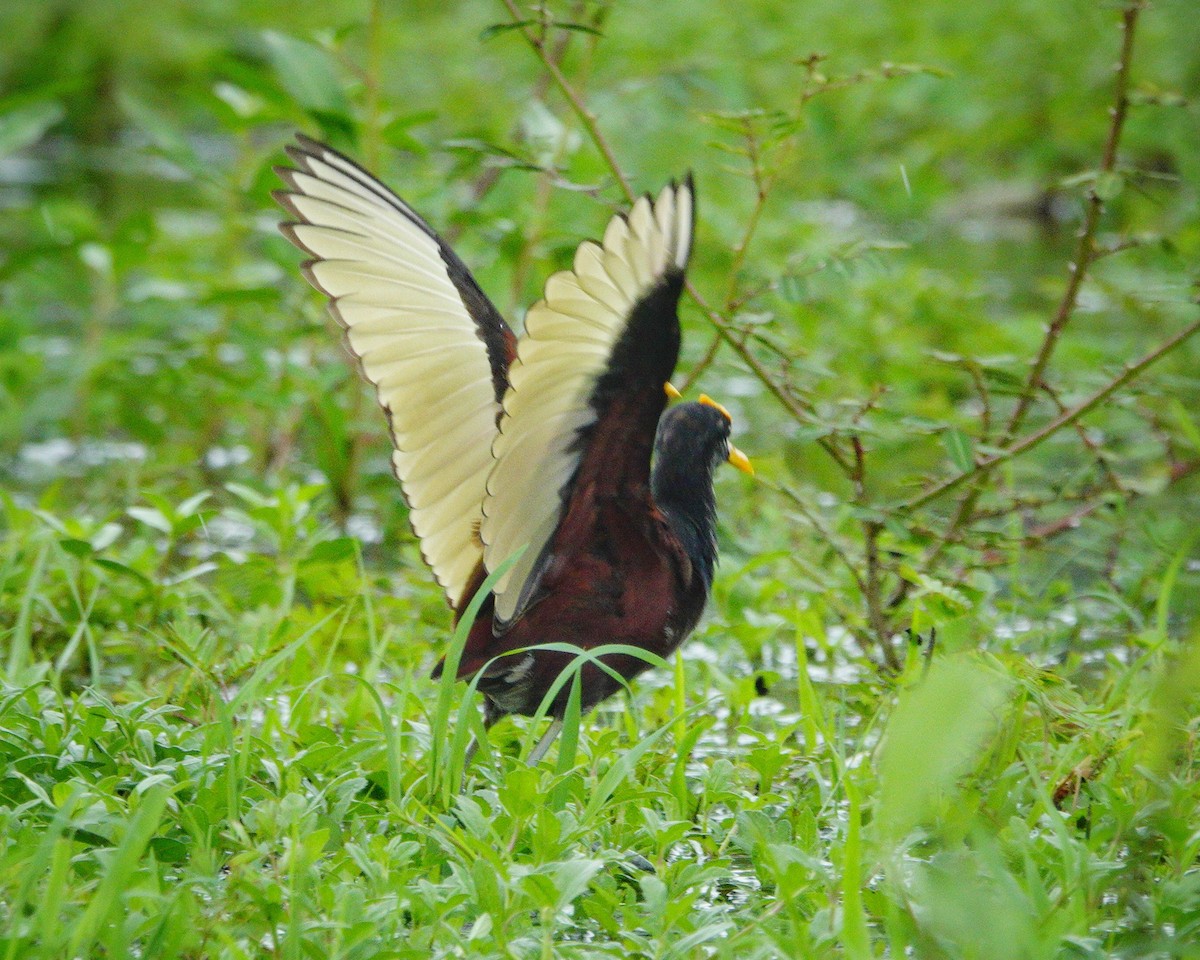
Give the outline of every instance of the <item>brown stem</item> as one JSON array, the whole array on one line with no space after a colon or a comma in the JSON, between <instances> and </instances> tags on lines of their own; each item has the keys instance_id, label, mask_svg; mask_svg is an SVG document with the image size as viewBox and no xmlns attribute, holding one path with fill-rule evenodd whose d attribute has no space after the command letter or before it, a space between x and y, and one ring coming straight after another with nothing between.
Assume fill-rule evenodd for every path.
<instances>
[{"instance_id":1,"label":"brown stem","mask_svg":"<svg viewBox=\"0 0 1200 960\"><path fill-rule=\"evenodd\" d=\"M942 544L935 548L933 556L938 556L958 529L971 521L981 491L977 483L986 479L992 466L1028 448L1013 442L1035 397L1042 385L1044 372L1064 329L1074 314L1082 284L1095 255L1094 240L1103 208L1102 200L1094 184L1088 195L1088 203L1074 258L1070 265L1067 285L1027 377L998 445L1006 449L1006 453L981 461L975 468L936 485L925 493L907 502L904 507L920 506L971 480L972 485L948 523ZM1122 13L1122 46L1116 69L1114 103L1110 110L1110 122L1099 168L1102 173L1113 173L1118 148L1128 108L1128 88L1136 22L1146 0L1130 0ZM1063 415L1050 424L1058 424Z\"/></svg>"},{"instance_id":2,"label":"brown stem","mask_svg":"<svg viewBox=\"0 0 1200 960\"><path fill-rule=\"evenodd\" d=\"M734 327L706 302L689 278L685 283L685 288L725 341L731 346L768 390L794 418L801 422L808 422L811 418L790 393L784 389L739 338L734 335ZM830 437L818 438L817 442L838 464L848 476L852 473L852 467L846 456Z\"/></svg>"},{"instance_id":3,"label":"brown stem","mask_svg":"<svg viewBox=\"0 0 1200 960\"><path fill-rule=\"evenodd\" d=\"M899 663L891 642L882 604L881 569L878 545L879 535L883 527L882 522L876 519L864 519L862 523L864 536L864 550L866 566L865 588L863 592L867 615L876 646L881 652L888 668L894 671L899 669ZM859 436L855 433L851 438L854 460L851 478L854 488L855 503L861 510L869 509L869 498L866 485L865 451Z\"/></svg>"},{"instance_id":4,"label":"brown stem","mask_svg":"<svg viewBox=\"0 0 1200 960\"><path fill-rule=\"evenodd\" d=\"M982 493L982 483L988 479L991 467L1020 451L1011 446L1043 382L1044 373L1063 331L1075 313L1079 293L1090 266L1096 257L1095 238L1103 208L1103 201L1094 182L1088 194L1087 206L1074 257L1070 265L1066 287L998 444L1009 451L986 462L987 468L978 467L940 484L905 505L919 506L957 487L967 479L972 483L949 520L941 539L926 559L926 564L937 561L960 529L973 520L977 503ZM1112 173L1115 168L1117 152L1128 108L1128 84L1133 51L1134 30L1145 0L1129 0L1122 14L1122 45L1116 69L1117 74L1108 130L1099 169L1101 173ZM903 600L908 588L905 581L892 599L893 606Z\"/></svg>"},{"instance_id":5,"label":"brown stem","mask_svg":"<svg viewBox=\"0 0 1200 960\"><path fill-rule=\"evenodd\" d=\"M598 127L598 118L591 111L563 73L559 65L547 50L544 38L535 33L522 23L523 17L514 0L502 0L515 24L519 24L516 28L542 62L557 87L567 100L587 131L590 138L604 158L607 165L617 181L627 201L633 203L636 197L629 182L606 139Z\"/></svg>"},{"instance_id":6,"label":"brown stem","mask_svg":"<svg viewBox=\"0 0 1200 960\"><path fill-rule=\"evenodd\" d=\"M1124 495L1125 491L1119 478L1109 463L1102 449L1092 440L1084 426L1077 421L1073 426L1082 443L1092 455L1101 472L1105 477L1110 487L1119 494ZM1057 391L1048 384L1043 384L1043 389L1051 399L1060 414L1065 413L1067 408Z\"/></svg>"},{"instance_id":7,"label":"brown stem","mask_svg":"<svg viewBox=\"0 0 1200 960\"><path fill-rule=\"evenodd\" d=\"M584 126L590 138L600 152L627 200L631 203L635 201L635 194L611 147L597 124L597 119L547 51L543 39L523 24L516 28L542 62ZM703 299L691 281L687 279L685 287L693 299L716 328L722 339L729 343L757 377L795 419L805 422L809 420L808 414L795 400L769 373L744 344L739 344L733 334L731 324ZM851 468L845 455L830 438L819 438L818 443L848 475ZM514 22L519 23L523 18L514 0L502 0Z\"/></svg>"},{"instance_id":8,"label":"brown stem","mask_svg":"<svg viewBox=\"0 0 1200 960\"><path fill-rule=\"evenodd\" d=\"M1042 377L1064 329L1075 313L1079 293L1095 255L1094 242L1104 205L1095 181L1088 193L1084 223L1079 235L1075 256L1069 268L1068 283L1008 422L999 446L1006 446L1020 429L1042 383ZM1128 96L1129 77L1137 19L1144 6L1144 0L1134 0L1126 5L1122 15L1122 46L1116 69L1114 103L1110 110L1110 122L1099 169L1101 173L1110 174L1115 170L1117 152L1129 105Z\"/></svg>"}]
</instances>

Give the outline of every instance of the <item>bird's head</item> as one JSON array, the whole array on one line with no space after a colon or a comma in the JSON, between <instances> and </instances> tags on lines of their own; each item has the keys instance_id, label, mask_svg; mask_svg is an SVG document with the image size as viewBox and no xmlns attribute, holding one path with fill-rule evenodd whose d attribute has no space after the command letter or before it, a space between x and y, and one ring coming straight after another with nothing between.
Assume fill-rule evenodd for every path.
<instances>
[{"instance_id":1,"label":"bird's head","mask_svg":"<svg viewBox=\"0 0 1200 960\"><path fill-rule=\"evenodd\" d=\"M706 592L711 585L717 554L715 523L716 514L713 484L713 473L722 462L727 462L748 473L753 473L749 458L730 443L731 417L724 407L703 395L698 402L680 403L667 409L660 419L655 445L655 460L651 479L654 498L698 573Z\"/></svg>"},{"instance_id":2,"label":"bird's head","mask_svg":"<svg viewBox=\"0 0 1200 960\"><path fill-rule=\"evenodd\" d=\"M751 475L754 471L748 456L730 443L732 419L728 411L720 404L703 394L698 401L681 403L667 409L660 420L655 446L658 469L674 483L689 487L694 483L708 481L720 462L726 462Z\"/></svg>"}]
</instances>

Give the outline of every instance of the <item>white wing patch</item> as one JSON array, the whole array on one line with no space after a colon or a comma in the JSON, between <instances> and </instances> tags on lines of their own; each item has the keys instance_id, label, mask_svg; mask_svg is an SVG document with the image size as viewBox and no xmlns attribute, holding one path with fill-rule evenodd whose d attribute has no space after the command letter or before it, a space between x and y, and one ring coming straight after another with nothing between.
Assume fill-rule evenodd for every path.
<instances>
[{"instance_id":1,"label":"white wing patch","mask_svg":"<svg viewBox=\"0 0 1200 960\"><path fill-rule=\"evenodd\" d=\"M529 309L516 360L511 367L500 430L492 449L496 462L488 479L481 530L486 567L491 571L525 544L526 551L495 588L496 621L507 622L519 614L536 584L535 566L561 518L565 490L581 459L581 451L573 448L578 431L596 419L589 402L596 381L606 371L613 348L626 328L633 306L663 278L669 268L685 269L689 255L693 228L693 198L689 183L665 187L655 202L642 196L627 216L614 216L606 229L602 245L586 242L577 249L573 270L556 273L547 281L544 298Z\"/></svg>"},{"instance_id":2,"label":"white wing patch","mask_svg":"<svg viewBox=\"0 0 1200 960\"><path fill-rule=\"evenodd\" d=\"M303 141L304 148L292 154L304 169L280 171L292 189L279 199L302 221L285 227L285 234L314 258L304 269L311 283L330 298L330 311L345 328L348 343L388 415L395 447L393 466L409 504L412 525L421 542L421 550L455 610L466 599L463 594L483 552L477 534L499 410L487 350L443 260L438 243L408 205L350 161L312 141Z\"/></svg>"}]
</instances>

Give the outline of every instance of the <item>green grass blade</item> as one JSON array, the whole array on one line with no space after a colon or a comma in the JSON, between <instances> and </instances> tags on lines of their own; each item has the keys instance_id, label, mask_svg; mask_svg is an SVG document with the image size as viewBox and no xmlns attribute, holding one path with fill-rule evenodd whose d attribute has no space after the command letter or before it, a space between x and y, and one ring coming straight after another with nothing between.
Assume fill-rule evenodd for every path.
<instances>
[{"instance_id":1,"label":"green grass blade","mask_svg":"<svg viewBox=\"0 0 1200 960\"><path fill-rule=\"evenodd\" d=\"M157 783L140 795L137 809L129 823L107 871L95 891L70 940L70 954L75 957L88 955L104 923L120 908L122 892L129 887L130 881L150 841L161 821L171 789L167 783Z\"/></svg>"}]
</instances>

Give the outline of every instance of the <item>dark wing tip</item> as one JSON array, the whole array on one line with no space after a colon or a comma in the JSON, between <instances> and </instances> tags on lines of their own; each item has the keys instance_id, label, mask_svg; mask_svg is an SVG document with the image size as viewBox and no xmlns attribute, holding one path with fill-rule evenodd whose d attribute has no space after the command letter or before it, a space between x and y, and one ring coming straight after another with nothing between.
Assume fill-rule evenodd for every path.
<instances>
[{"instance_id":1,"label":"dark wing tip","mask_svg":"<svg viewBox=\"0 0 1200 960\"><path fill-rule=\"evenodd\" d=\"M311 286L330 300L331 304L335 302L336 299L332 293L325 289L314 273L313 268L316 265L327 261L319 258L305 261L300 265L300 272L305 279Z\"/></svg>"},{"instance_id":2,"label":"dark wing tip","mask_svg":"<svg viewBox=\"0 0 1200 960\"><path fill-rule=\"evenodd\" d=\"M271 198L281 205L286 205L297 189L287 175L291 170L290 168L280 167L275 167L274 171L279 178L285 183L287 189L282 189L278 188L271 191Z\"/></svg>"},{"instance_id":3,"label":"dark wing tip","mask_svg":"<svg viewBox=\"0 0 1200 960\"><path fill-rule=\"evenodd\" d=\"M283 148L289 157L298 162L303 162L308 158L319 158L321 154L331 149L325 144L301 132L295 132L295 143L289 143Z\"/></svg>"},{"instance_id":4,"label":"dark wing tip","mask_svg":"<svg viewBox=\"0 0 1200 960\"><path fill-rule=\"evenodd\" d=\"M693 172L690 168L685 174L682 181L682 187L686 189L690 198L689 209L688 236L686 240L688 248L684 266L680 269L685 272L692 259L695 248L695 240L697 217L697 205L698 203Z\"/></svg>"},{"instance_id":5,"label":"dark wing tip","mask_svg":"<svg viewBox=\"0 0 1200 960\"><path fill-rule=\"evenodd\" d=\"M317 252L308 247L300 238L294 229L298 226L307 226L307 222L301 221L299 222L281 222L278 226L279 232L292 244L304 253L314 258L318 257Z\"/></svg>"},{"instance_id":6,"label":"dark wing tip","mask_svg":"<svg viewBox=\"0 0 1200 960\"><path fill-rule=\"evenodd\" d=\"M315 155L292 144L288 144L284 146L284 152L291 161L299 166L306 172L310 170L308 161ZM275 169L278 174L279 170L277 166Z\"/></svg>"},{"instance_id":7,"label":"dark wing tip","mask_svg":"<svg viewBox=\"0 0 1200 960\"><path fill-rule=\"evenodd\" d=\"M285 190L277 190L272 192L273 199L290 215L295 218L295 223L306 223L308 222L296 206L293 201L294 194Z\"/></svg>"}]
</instances>

